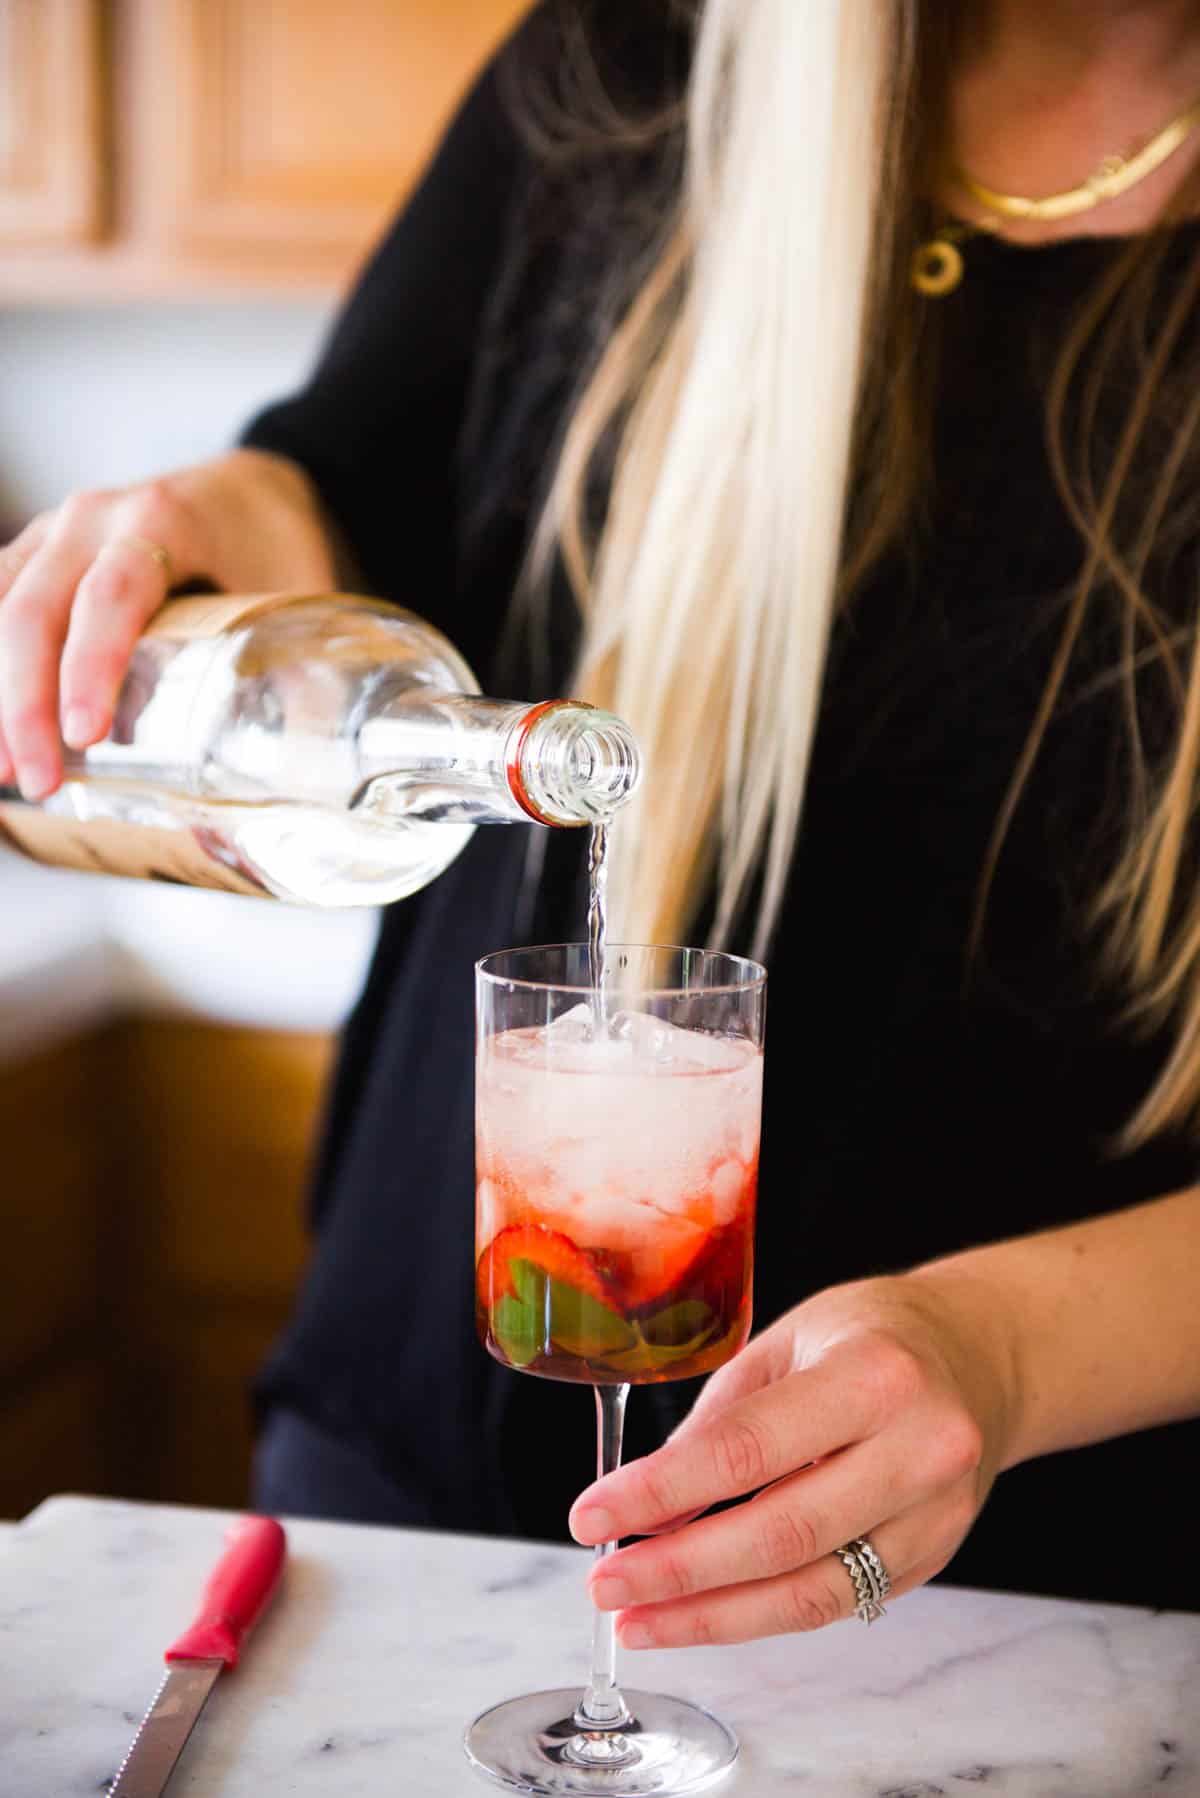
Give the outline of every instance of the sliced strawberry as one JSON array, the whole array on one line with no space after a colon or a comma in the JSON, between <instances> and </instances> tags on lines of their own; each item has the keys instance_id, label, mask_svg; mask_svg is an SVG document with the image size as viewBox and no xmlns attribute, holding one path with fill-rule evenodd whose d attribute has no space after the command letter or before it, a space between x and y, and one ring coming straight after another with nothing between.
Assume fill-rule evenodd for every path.
<instances>
[{"instance_id":1,"label":"sliced strawberry","mask_svg":"<svg viewBox=\"0 0 1200 1798\"><path fill-rule=\"evenodd\" d=\"M704 1298L717 1311L724 1310L746 1281L750 1245L747 1225L740 1221L711 1231L698 1246L693 1242L677 1245L675 1253L656 1254L651 1265L644 1265L637 1275L625 1281L622 1289L629 1311L643 1316L665 1304L688 1297Z\"/></svg>"},{"instance_id":2,"label":"sliced strawberry","mask_svg":"<svg viewBox=\"0 0 1200 1798\"><path fill-rule=\"evenodd\" d=\"M563 1233L538 1224L512 1224L500 1231L480 1257L477 1272L477 1292L485 1307L502 1297L516 1294L509 1267L514 1260L526 1260L541 1268L549 1277L588 1294L603 1304L611 1305L613 1296L594 1259Z\"/></svg>"},{"instance_id":3,"label":"sliced strawberry","mask_svg":"<svg viewBox=\"0 0 1200 1798\"><path fill-rule=\"evenodd\" d=\"M629 1310L641 1313L673 1296L687 1295L705 1284L721 1283L728 1267L744 1264L745 1244L752 1212L757 1168L736 1164L737 1180L734 1192L712 1186L698 1189L681 1213L661 1216L632 1253L619 1281L621 1294ZM722 1160L714 1169L717 1179L726 1179L734 1164Z\"/></svg>"},{"instance_id":4,"label":"sliced strawberry","mask_svg":"<svg viewBox=\"0 0 1200 1798\"><path fill-rule=\"evenodd\" d=\"M686 1281L690 1270L705 1258L709 1239L687 1220L680 1220L687 1226L672 1230L669 1223L648 1233L644 1242L627 1259L627 1268L620 1280L621 1297L629 1311L641 1311L655 1304Z\"/></svg>"}]
</instances>

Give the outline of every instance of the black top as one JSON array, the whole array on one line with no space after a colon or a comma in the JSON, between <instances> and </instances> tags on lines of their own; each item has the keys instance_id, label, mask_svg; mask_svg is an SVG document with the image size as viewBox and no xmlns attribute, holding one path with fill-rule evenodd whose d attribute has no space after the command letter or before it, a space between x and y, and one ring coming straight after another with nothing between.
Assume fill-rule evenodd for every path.
<instances>
[{"instance_id":1,"label":"black top","mask_svg":"<svg viewBox=\"0 0 1200 1798\"><path fill-rule=\"evenodd\" d=\"M836 634L798 851L773 952L755 1301L759 1328L818 1288L1176 1190L1194 1179L1195 1147L1169 1140L1122 1159L1108 1145L1146 1088L1162 1046L1134 1042L1098 981L1085 914L1121 723L1115 692L1085 686L1111 646L1089 642L1000 862L982 960L964 981L964 939L985 847L1044 680L1080 548L1050 481L1043 439L1046 358L1111 247L1080 239L1034 251L982 240L969 245L964 285L944 300L930 523L907 554L880 570ZM544 7L468 98L426 180L371 260L304 392L258 418L245 440L293 457L310 471L373 587L445 628L491 690L534 699L562 687L575 629L569 598L556 596L549 666L499 673L499 636L555 435L587 354L586 321L604 278L638 251L656 152L595 147L546 160L513 121L511 71L550 75L553 23ZM359 1448L444 1526L563 1538L566 1512L593 1465L593 1408L579 1389L508 1372L483 1353L473 1329L472 962L497 947L579 938L584 920L579 836L550 835L542 880L525 878L530 831L485 828L426 893L388 910L366 990L347 1028L315 1189L316 1250L294 1317L259 1384L264 1406L285 1403ZM1200 1563L1188 1550L1198 1428L1182 1424L1030 1464L1004 1475L950 1575L971 1584L1198 1607ZM623 101L644 106L676 78L681 52L649 8L623 9L622 37L599 47ZM628 1412L628 1454L650 1449L694 1397L694 1382L638 1389Z\"/></svg>"}]
</instances>

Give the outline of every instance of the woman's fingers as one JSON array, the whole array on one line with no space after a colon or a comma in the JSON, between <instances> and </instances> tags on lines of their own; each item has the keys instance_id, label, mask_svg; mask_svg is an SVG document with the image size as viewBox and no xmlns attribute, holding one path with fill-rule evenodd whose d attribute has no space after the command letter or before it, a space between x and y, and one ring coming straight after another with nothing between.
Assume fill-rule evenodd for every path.
<instances>
[{"instance_id":1,"label":"woman's fingers","mask_svg":"<svg viewBox=\"0 0 1200 1798\"><path fill-rule=\"evenodd\" d=\"M118 491L79 493L29 527L0 557L0 756L9 758L26 798L42 799L58 785L62 774L62 741L79 750L100 739L109 729L116 696L141 629L166 597L172 580L186 580L203 572L210 551L200 516L169 478Z\"/></svg>"},{"instance_id":2,"label":"woman's fingers","mask_svg":"<svg viewBox=\"0 0 1200 1798\"><path fill-rule=\"evenodd\" d=\"M862 1443L777 1483L749 1502L698 1521L666 1537L656 1537L625 1548L598 1565L590 1583L592 1599L600 1610L617 1610L636 1604L664 1602L741 1581L759 1581L812 1563L879 1522L926 1496L929 1489L918 1458L898 1446L882 1454L875 1446Z\"/></svg>"},{"instance_id":3,"label":"woman's fingers","mask_svg":"<svg viewBox=\"0 0 1200 1798\"><path fill-rule=\"evenodd\" d=\"M155 480L112 495L84 496L85 505L100 500L102 509L95 556L75 596L61 669L63 734L70 746L81 749L100 739L110 728L113 706L139 634L167 597L172 584L204 573L211 554L198 510L182 496L177 480Z\"/></svg>"},{"instance_id":4,"label":"woman's fingers","mask_svg":"<svg viewBox=\"0 0 1200 1798\"><path fill-rule=\"evenodd\" d=\"M39 800L53 791L61 781L62 763L58 721L58 668L75 589L90 560L91 545L80 533L55 524L12 580L0 606L0 724L20 788L28 800Z\"/></svg>"},{"instance_id":5,"label":"woman's fingers","mask_svg":"<svg viewBox=\"0 0 1200 1798\"><path fill-rule=\"evenodd\" d=\"M660 1525L654 1530L647 1532L648 1536L655 1537L674 1533L685 1527L695 1519L702 1515L705 1507L698 1507L674 1519Z\"/></svg>"},{"instance_id":6,"label":"woman's fingers","mask_svg":"<svg viewBox=\"0 0 1200 1798\"><path fill-rule=\"evenodd\" d=\"M944 1493L958 1491L966 1504L976 1491L977 1436L967 1419L956 1421L921 1407L867 1442L858 1443L778 1481L749 1502L632 1545L603 1560L590 1579L593 1600L601 1610L620 1610L632 1604L659 1603L743 1581L758 1581L813 1563L880 1522Z\"/></svg>"},{"instance_id":7,"label":"woman's fingers","mask_svg":"<svg viewBox=\"0 0 1200 1798\"><path fill-rule=\"evenodd\" d=\"M9 543L0 550L0 603L4 599L17 577L44 541L52 520L52 514L42 514L33 520Z\"/></svg>"},{"instance_id":8,"label":"woman's fingers","mask_svg":"<svg viewBox=\"0 0 1200 1798\"><path fill-rule=\"evenodd\" d=\"M585 1491L572 1509L569 1524L576 1541L590 1545L622 1536L647 1534L693 1511L755 1491L868 1435L880 1420L880 1379L867 1377L859 1365L870 1353L862 1341L833 1350L813 1367L789 1375L724 1407L688 1428L681 1429L659 1450L603 1478Z\"/></svg>"},{"instance_id":9,"label":"woman's fingers","mask_svg":"<svg viewBox=\"0 0 1200 1798\"><path fill-rule=\"evenodd\" d=\"M672 1433L672 1441L694 1430L697 1425L708 1421L738 1400L771 1385L796 1370L792 1342L786 1334L772 1328L753 1338L739 1354L709 1376L688 1413Z\"/></svg>"},{"instance_id":10,"label":"woman's fingers","mask_svg":"<svg viewBox=\"0 0 1200 1798\"><path fill-rule=\"evenodd\" d=\"M34 520L11 542L0 549L0 604L8 593L18 576L43 542L49 525L49 515L43 515ZM12 784L15 772L3 728L0 722L0 785Z\"/></svg>"},{"instance_id":11,"label":"woman's fingers","mask_svg":"<svg viewBox=\"0 0 1200 1798\"><path fill-rule=\"evenodd\" d=\"M769 1635L810 1631L854 1615L857 1599L850 1571L832 1552L794 1570L774 1577L731 1585L667 1603L625 1609L616 1629L622 1646L628 1649L738 1643ZM947 1564L969 1528L977 1508L972 1487L964 1480L954 1489L864 1532L889 1575L892 1596L899 1597L923 1583Z\"/></svg>"},{"instance_id":12,"label":"woman's fingers","mask_svg":"<svg viewBox=\"0 0 1200 1798\"><path fill-rule=\"evenodd\" d=\"M580 1495L570 1521L580 1542L610 1541L629 1534L647 1538L607 1558L591 1576L597 1606L619 1612L620 1639L630 1647L740 1641L786 1631L811 1629L852 1613L856 1602L852 1578L835 1551L849 1540L866 1535L885 1564L895 1593L902 1593L944 1567L971 1525L989 1484L984 1426L952 1373L936 1328L896 1281L873 1281L831 1290L795 1308L710 1381L693 1411L661 1450L607 1477ZM751 1493L751 1501L655 1535L698 1509Z\"/></svg>"},{"instance_id":13,"label":"woman's fingers","mask_svg":"<svg viewBox=\"0 0 1200 1798\"><path fill-rule=\"evenodd\" d=\"M117 538L104 544L79 583L70 617L60 675L62 734L69 747L82 749L104 737L110 726L116 697L139 635L167 596L171 576L142 539L132 536Z\"/></svg>"}]
</instances>

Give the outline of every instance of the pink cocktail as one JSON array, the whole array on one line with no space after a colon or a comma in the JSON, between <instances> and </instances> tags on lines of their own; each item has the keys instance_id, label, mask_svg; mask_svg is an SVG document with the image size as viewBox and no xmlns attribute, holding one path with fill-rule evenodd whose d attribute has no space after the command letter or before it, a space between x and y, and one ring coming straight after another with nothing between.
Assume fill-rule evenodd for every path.
<instances>
[{"instance_id":1,"label":"pink cocktail","mask_svg":"<svg viewBox=\"0 0 1200 1798\"><path fill-rule=\"evenodd\" d=\"M478 1063L476 1300L479 1334L492 1355L525 1371L570 1381L641 1383L707 1373L740 1349L749 1334L762 1069L761 1051L751 1041L683 1028L641 1012L620 1014L597 1036L588 1006L582 1006L546 1026L510 1030L482 1039Z\"/></svg>"}]
</instances>

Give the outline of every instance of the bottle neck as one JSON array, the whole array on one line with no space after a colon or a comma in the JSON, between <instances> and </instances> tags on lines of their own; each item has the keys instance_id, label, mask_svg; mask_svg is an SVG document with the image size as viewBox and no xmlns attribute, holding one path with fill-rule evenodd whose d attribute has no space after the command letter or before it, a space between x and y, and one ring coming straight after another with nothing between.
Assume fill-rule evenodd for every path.
<instances>
[{"instance_id":1,"label":"bottle neck","mask_svg":"<svg viewBox=\"0 0 1200 1798\"><path fill-rule=\"evenodd\" d=\"M362 783L355 806L380 816L449 819L479 823L533 821L552 827L576 827L606 821L632 794L640 776L640 760L634 736L618 718L579 702L554 700L533 704L493 700L477 695L408 688L365 717L358 731L358 760Z\"/></svg>"},{"instance_id":2,"label":"bottle neck","mask_svg":"<svg viewBox=\"0 0 1200 1798\"><path fill-rule=\"evenodd\" d=\"M550 713L571 707L571 701L547 700L526 708L510 727L506 747L505 765L509 792L529 818L538 823L550 826L561 823L563 819L553 814L553 798L545 792L541 771L529 749L530 739ZM551 807L551 813L546 812L547 802Z\"/></svg>"}]
</instances>

